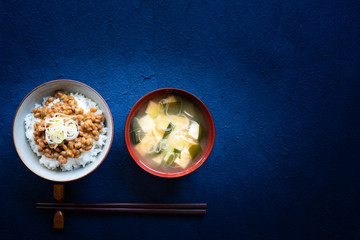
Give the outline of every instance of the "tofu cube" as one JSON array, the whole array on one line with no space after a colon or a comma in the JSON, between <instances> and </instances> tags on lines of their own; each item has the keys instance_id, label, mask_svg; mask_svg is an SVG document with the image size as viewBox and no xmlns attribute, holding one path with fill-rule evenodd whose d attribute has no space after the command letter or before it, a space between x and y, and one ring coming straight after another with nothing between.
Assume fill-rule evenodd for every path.
<instances>
[{"instance_id":1,"label":"tofu cube","mask_svg":"<svg viewBox=\"0 0 360 240\"><path fill-rule=\"evenodd\" d=\"M192 158L191 157L190 152L189 154L188 149L183 149L185 150L182 150L180 155L176 158L174 162L179 166L184 169L188 166Z\"/></svg>"},{"instance_id":2,"label":"tofu cube","mask_svg":"<svg viewBox=\"0 0 360 240\"><path fill-rule=\"evenodd\" d=\"M168 96L166 99L168 104L169 103L177 102L176 98L172 95Z\"/></svg>"},{"instance_id":3,"label":"tofu cube","mask_svg":"<svg viewBox=\"0 0 360 240\"><path fill-rule=\"evenodd\" d=\"M144 116L138 120L139 125L144 132L147 133L151 131L151 129L155 126L155 122L154 121L150 116L150 114L149 116L148 114Z\"/></svg>"},{"instance_id":4,"label":"tofu cube","mask_svg":"<svg viewBox=\"0 0 360 240\"><path fill-rule=\"evenodd\" d=\"M192 121L188 132L189 136L195 140L198 140L199 136L200 129L200 125L197 123L193 121Z\"/></svg>"},{"instance_id":5,"label":"tofu cube","mask_svg":"<svg viewBox=\"0 0 360 240\"><path fill-rule=\"evenodd\" d=\"M163 130L158 128L159 127L156 127L152 129L152 133L157 140L158 141L160 141L162 139L164 132Z\"/></svg>"},{"instance_id":6,"label":"tofu cube","mask_svg":"<svg viewBox=\"0 0 360 240\"><path fill-rule=\"evenodd\" d=\"M178 116L179 117L175 117L171 118L171 120L175 125L175 129L177 130L181 130L186 129L189 125L189 119L184 117Z\"/></svg>"},{"instance_id":7,"label":"tofu cube","mask_svg":"<svg viewBox=\"0 0 360 240\"><path fill-rule=\"evenodd\" d=\"M163 161L165 156L165 152L163 152L161 153L155 157L152 158L152 159L156 164L160 165Z\"/></svg>"},{"instance_id":8,"label":"tofu cube","mask_svg":"<svg viewBox=\"0 0 360 240\"><path fill-rule=\"evenodd\" d=\"M167 129L168 126L171 121L171 119L170 118L166 116L162 116L160 120L156 122L156 123L157 128L160 132L161 130L163 135Z\"/></svg>"},{"instance_id":9,"label":"tofu cube","mask_svg":"<svg viewBox=\"0 0 360 240\"><path fill-rule=\"evenodd\" d=\"M135 148L135 149L140 155L145 156L157 142L157 140L153 134L151 133L153 132L148 132L150 133L147 133L141 141L141 142L136 145Z\"/></svg>"},{"instance_id":10,"label":"tofu cube","mask_svg":"<svg viewBox=\"0 0 360 240\"><path fill-rule=\"evenodd\" d=\"M148 105L145 111L145 113L149 114L152 118L155 118L160 112L159 105L156 103L152 101L149 101Z\"/></svg>"}]
</instances>

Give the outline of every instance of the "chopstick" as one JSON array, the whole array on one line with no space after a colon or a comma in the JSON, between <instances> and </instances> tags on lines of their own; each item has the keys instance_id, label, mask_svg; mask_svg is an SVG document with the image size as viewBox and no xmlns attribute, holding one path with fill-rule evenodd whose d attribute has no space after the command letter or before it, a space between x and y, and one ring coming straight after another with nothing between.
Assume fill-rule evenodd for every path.
<instances>
[{"instance_id":1,"label":"chopstick","mask_svg":"<svg viewBox=\"0 0 360 240\"><path fill-rule=\"evenodd\" d=\"M43 207L47 206L68 207L88 207L119 208L117 207L126 208L148 208L169 209L169 208L176 209L206 209L208 204L204 203L37 203L37 206L41 206Z\"/></svg>"},{"instance_id":2,"label":"chopstick","mask_svg":"<svg viewBox=\"0 0 360 240\"><path fill-rule=\"evenodd\" d=\"M165 203L167 204L159 203L37 203L36 208L39 209L50 209L54 210L75 211L83 211L106 212L129 213L147 213L156 214L193 215L197 215L202 216L206 214L207 203Z\"/></svg>"}]
</instances>

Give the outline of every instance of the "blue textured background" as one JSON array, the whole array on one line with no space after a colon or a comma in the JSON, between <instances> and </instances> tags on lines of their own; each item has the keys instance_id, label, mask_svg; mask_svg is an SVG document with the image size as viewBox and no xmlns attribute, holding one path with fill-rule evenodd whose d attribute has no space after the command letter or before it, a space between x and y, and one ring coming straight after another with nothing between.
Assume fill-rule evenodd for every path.
<instances>
[{"instance_id":1,"label":"blue textured background","mask_svg":"<svg viewBox=\"0 0 360 240\"><path fill-rule=\"evenodd\" d=\"M9 239L103 239L289 239L360 239L360 131L359 127L360 79L360 2L355 0L315 1L268 1L262 0L200 1L13 1L2 0L0 4L0 74L1 78L0 199L0 239ZM18 105L28 92L41 83L60 78L66 78L81 81L96 89L107 101L112 111L115 122L115 137L111 151L104 163L93 173L83 179L66 184L68 202L208 202L208 214L204 218L68 213L64 232L57 232L52 229L52 213L35 210L35 202L52 201L52 182L41 179L27 169L18 157L12 142L12 122ZM147 92L164 87L177 87L195 94L207 105L213 116L216 128L216 138L213 151L206 163L194 173L180 179L161 179L147 173L135 164L126 150L123 130L126 117L134 103Z\"/></svg>"}]
</instances>

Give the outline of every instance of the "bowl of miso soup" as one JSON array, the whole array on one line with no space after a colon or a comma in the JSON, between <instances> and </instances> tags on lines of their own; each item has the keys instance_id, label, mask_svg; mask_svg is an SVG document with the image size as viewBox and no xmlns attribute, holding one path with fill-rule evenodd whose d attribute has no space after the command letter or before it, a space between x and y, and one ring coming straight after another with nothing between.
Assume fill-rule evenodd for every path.
<instances>
[{"instance_id":1,"label":"bowl of miso soup","mask_svg":"<svg viewBox=\"0 0 360 240\"><path fill-rule=\"evenodd\" d=\"M170 88L166 88L153 91L142 97L132 108L127 118L125 126L125 140L129 153L137 164L146 171L159 177L172 178L184 176L198 169L206 160L209 156L214 145L215 133L214 123L211 114L205 105L199 98L188 92L180 89Z\"/></svg>"}]
</instances>

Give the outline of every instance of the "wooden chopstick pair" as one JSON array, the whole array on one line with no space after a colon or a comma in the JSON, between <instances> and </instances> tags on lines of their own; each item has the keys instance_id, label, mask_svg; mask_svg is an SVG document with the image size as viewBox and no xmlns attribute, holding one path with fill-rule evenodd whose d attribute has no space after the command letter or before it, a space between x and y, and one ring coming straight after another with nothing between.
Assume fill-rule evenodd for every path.
<instances>
[{"instance_id":1,"label":"wooden chopstick pair","mask_svg":"<svg viewBox=\"0 0 360 240\"><path fill-rule=\"evenodd\" d=\"M67 211L104 212L131 213L139 213L162 214L185 215L191 215L204 216L206 213L207 203L37 203L36 206L37 209L46 209Z\"/></svg>"}]
</instances>

